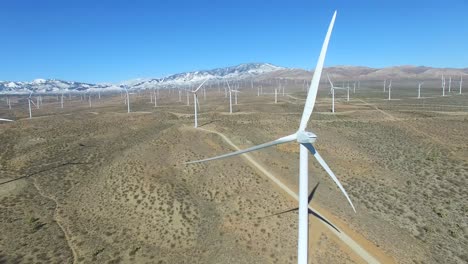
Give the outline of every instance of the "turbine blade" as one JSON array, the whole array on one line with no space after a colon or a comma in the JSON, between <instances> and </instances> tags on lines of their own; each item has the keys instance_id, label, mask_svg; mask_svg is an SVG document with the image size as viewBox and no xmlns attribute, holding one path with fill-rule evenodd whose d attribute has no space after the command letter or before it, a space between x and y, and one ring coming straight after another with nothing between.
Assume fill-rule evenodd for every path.
<instances>
[{"instance_id":1,"label":"turbine blade","mask_svg":"<svg viewBox=\"0 0 468 264\"><path fill-rule=\"evenodd\" d=\"M37 106L31 98L29 98L30 101L36 108Z\"/></svg>"},{"instance_id":2,"label":"turbine blade","mask_svg":"<svg viewBox=\"0 0 468 264\"><path fill-rule=\"evenodd\" d=\"M327 72L327 77L331 85L332 88L333 86L333 84L328 73Z\"/></svg>"},{"instance_id":3,"label":"turbine blade","mask_svg":"<svg viewBox=\"0 0 468 264\"><path fill-rule=\"evenodd\" d=\"M199 112L200 110L200 106L197 94L195 94L196 102L198 110Z\"/></svg>"},{"instance_id":4,"label":"turbine blade","mask_svg":"<svg viewBox=\"0 0 468 264\"><path fill-rule=\"evenodd\" d=\"M316 150L310 143L304 143L306 144L301 144L303 145L312 153L319 163L325 170L332 179L337 185L342 192L344 194L352 208L353 208L354 212L356 212L355 208L348 195L344 188L339 181L335 175L326 163L321 156Z\"/></svg>"},{"instance_id":5,"label":"turbine blade","mask_svg":"<svg viewBox=\"0 0 468 264\"><path fill-rule=\"evenodd\" d=\"M329 26L318 60L314 73L309 90L306 102L304 108L299 129L299 131L303 131L307 126L308 121L313 111L317 94L318 88L323 67L328 45L334 24L337 12L335 11Z\"/></svg>"},{"instance_id":6,"label":"turbine blade","mask_svg":"<svg viewBox=\"0 0 468 264\"><path fill-rule=\"evenodd\" d=\"M204 162L214 160L221 159L238 155L257 150L265 148L272 146L289 142L296 140L296 134L292 134L278 139L273 141L268 142L266 143L251 147L243 150L239 150L234 152L229 153L214 157L201 160L186 162L184 163L187 164L197 163Z\"/></svg>"},{"instance_id":7,"label":"turbine blade","mask_svg":"<svg viewBox=\"0 0 468 264\"><path fill-rule=\"evenodd\" d=\"M13 120L0 118L0 121L13 122Z\"/></svg>"},{"instance_id":8,"label":"turbine blade","mask_svg":"<svg viewBox=\"0 0 468 264\"><path fill-rule=\"evenodd\" d=\"M194 90L195 93L201 88L208 79L205 79L199 86L198 88Z\"/></svg>"}]
</instances>

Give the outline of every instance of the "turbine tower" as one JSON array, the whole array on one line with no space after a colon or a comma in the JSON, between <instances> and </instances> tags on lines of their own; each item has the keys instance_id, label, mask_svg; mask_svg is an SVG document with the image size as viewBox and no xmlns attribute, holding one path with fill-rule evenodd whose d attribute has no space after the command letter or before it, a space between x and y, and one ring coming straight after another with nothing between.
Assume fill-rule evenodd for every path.
<instances>
[{"instance_id":1,"label":"turbine tower","mask_svg":"<svg viewBox=\"0 0 468 264\"><path fill-rule=\"evenodd\" d=\"M419 82L418 85L418 99L422 98L421 97L421 87L424 82Z\"/></svg>"},{"instance_id":2,"label":"turbine tower","mask_svg":"<svg viewBox=\"0 0 468 264\"><path fill-rule=\"evenodd\" d=\"M442 96L445 96L445 79L443 74L442 77Z\"/></svg>"},{"instance_id":3,"label":"turbine tower","mask_svg":"<svg viewBox=\"0 0 468 264\"><path fill-rule=\"evenodd\" d=\"M460 77L459 94L462 94L462 84L463 80L462 75Z\"/></svg>"},{"instance_id":4,"label":"turbine tower","mask_svg":"<svg viewBox=\"0 0 468 264\"><path fill-rule=\"evenodd\" d=\"M390 82L388 86L388 100L391 100L391 94L392 80L390 80Z\"/></svg>"},{"instance_id":5,"label":"turbine tower","mask_svg":"<svg viewBox=\"0 0 468 264\"><path fill-rule=\"evenodd\" d=\"M124 87L126 94L126 99L127 109L127 113L130 113L130 99L129 95L128 88L129 87L125 86Z\"/></svg>"},{"instance_id":6,"label":"turbine tower","mask_svg":"<svg viewBox=\"0 0 468 264\"><path fill-rule=\"evenodd\" d=\"M450 95L451 91L451 87L452 79L450 75L449 80L448 92Z\"/></svg>"},{"instance_id":7,"label":"turbine tower","mask_svg":"<svg viewBox=\"0 0 468 264\"><path fill-rule=\"evenodd\" d=\"M350 90L349 81L347 84L347 102L349 102L350 94Z\"/></svg>"},{"instance_id":8,"label":"turbine tower","mask_svg":"<svg viewBox=\"0 0 468 264\"><path fill-rule=\"evenodd\" d=\"M232 113L232 91L231 89L228 81L226 81L227 87L228 85L229 95L229 109L231 115ZM225 90L226 92L226 87Z\"/></svg>"},{"instance_id":9,"label":"turbine tower","mask_svg":"<svg viewBox=\"0 0 468 264\"><path fill-rule=\"evenodd\" d=\"M354 211L356 211L348 195L343 187L326 163L312 144L316 141L317 137L314 133L306 131L307 125L314 108L321 74L329 41L333 27L336 15L335 11L329 26L314 73L305 104L299 128L295 133L278 139L273 141L245 149L215 157L196 161L187 162L187 164L202 162L230 157L284 143L296 141L299 145L300 150L299 181L299 217L298 240L298 264L306 264L308 261L308 206L308 152L310 151L332 179L337 185L347 199Z\"/></svg>"},{"instance_id":10,"label":"turbine tower","mask_svg":"<svg viewBox=\"0 0 468 264\"><path fill-rule=\"evenodd\" d=\"M29 119L32 119L32 114L31 103L35 106L37 107L33 100L32 101L31 95L32 97L32 92L30 92L30 94L28 98L29 114Z\"/></svg>"}]
</instances>

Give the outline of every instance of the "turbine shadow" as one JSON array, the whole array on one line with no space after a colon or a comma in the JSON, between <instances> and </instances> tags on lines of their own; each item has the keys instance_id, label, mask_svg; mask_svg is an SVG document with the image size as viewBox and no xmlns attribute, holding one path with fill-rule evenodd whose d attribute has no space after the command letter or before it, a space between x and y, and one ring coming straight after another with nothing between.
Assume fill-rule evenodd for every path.
<instances>
[{"instance_id":1,"label":"turbine shadow","mask_svg":"<svg viewBox=\"0 0 468 264\"><path fill-rule=\"evenodd\" d=\"M30 174L13 179L7 181L1 182L0 181L0 185L8 184L9 183L23 179L28 178L41 173L45 172L62 167L69 165L77 165L88 164L90 163L78 162L65 162L67 163L60 164L56 166L34 172Z\"/></svg>"},{"instance_id":2,"label":"turbine shadow","mask_svg":"<svg viewBox=\"0 0 468 264\"><path fill-rule=\"evenodd\" d=\"M313 210L309 208L308 209L308 213L314 216L337 231L337 232L341 233L341 231L334 225L326 219ZM269 215L261 217L259 217L260 219L267 218L274 216L276 216L291 212L298 211L299 208L294 208L292 209L288 209L288 210ZM310 203L311 202L320 183L317 183L317 184L313 189L310 194L308 198L308 203Z\"/></svg>"}]
</instances>

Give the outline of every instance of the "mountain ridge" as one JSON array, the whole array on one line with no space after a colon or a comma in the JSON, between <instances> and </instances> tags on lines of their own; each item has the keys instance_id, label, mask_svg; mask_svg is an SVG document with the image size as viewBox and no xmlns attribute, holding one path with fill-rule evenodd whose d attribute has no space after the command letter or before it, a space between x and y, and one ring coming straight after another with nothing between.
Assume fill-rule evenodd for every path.
<instances>
[{"instance_id":1,"label":"mountain ridge","mask_svg":"<svg viewBox=\"0 0 468 264\"><path fill-rule=\"evenodd\" d=\"M0 94L27 94L31 92L38 93L69 93L95 92L99 91L106 92L120 91L125 88L132 89L146 89L176 87L182 86L186 88L208 79L214 82L248 79L261 80L283 78L291 79L308 80L312 77L313 72L302 69L281 67L268 63L244 63L238 65L208 70L202 70L172 74L164 77L154 78L143 78L126 81L118 84L110 84L106 83L96 84L74 81L68 81L56 79L36 79L30 82L0 81ZM468 68L437 68L426 66L403 65L380 68L374 68L363 66L339 65L324 68L324 72L328 73L334 80L364 80L403 79L439 79L442 75L451 76L457 79L462 75L468 75ZM325 81L326 75L322 75L322 81Z\"/></svg>"}]
</instances>

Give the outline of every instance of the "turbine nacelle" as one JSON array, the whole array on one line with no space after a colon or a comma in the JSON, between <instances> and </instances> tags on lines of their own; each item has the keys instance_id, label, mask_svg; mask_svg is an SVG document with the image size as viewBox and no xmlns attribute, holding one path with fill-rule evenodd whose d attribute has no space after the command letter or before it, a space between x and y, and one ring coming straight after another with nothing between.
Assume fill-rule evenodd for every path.
<instances>
[{"instance_id":1,"label":"turbine nacelle","mask_svg":"<svg viewBox=\"0 0 468 264\"><path fill-rule=\"evenodd\" d=\"M313 143L316 141L317 137L317 135L311 132L305 131L298 131L296 135L297 138L296 139L297 142L303 144L309 143Z\"/></svg>"}]
</instances>

